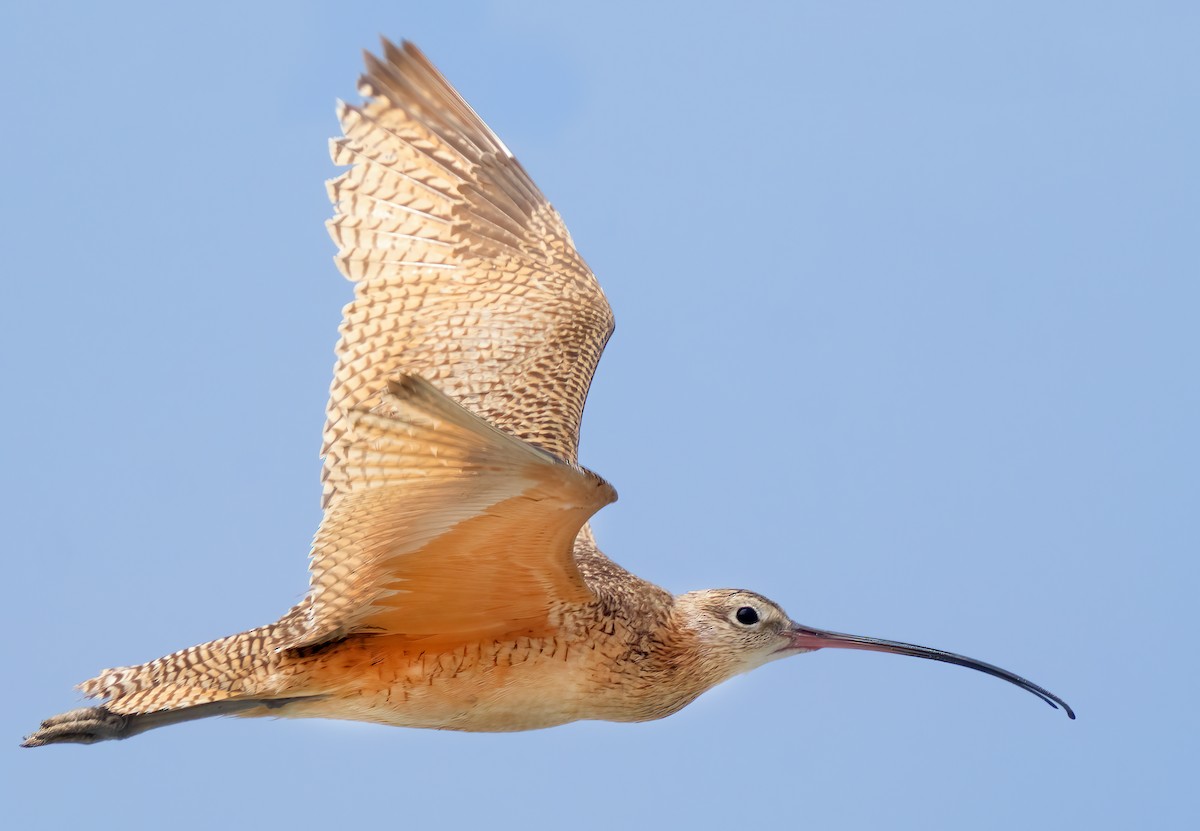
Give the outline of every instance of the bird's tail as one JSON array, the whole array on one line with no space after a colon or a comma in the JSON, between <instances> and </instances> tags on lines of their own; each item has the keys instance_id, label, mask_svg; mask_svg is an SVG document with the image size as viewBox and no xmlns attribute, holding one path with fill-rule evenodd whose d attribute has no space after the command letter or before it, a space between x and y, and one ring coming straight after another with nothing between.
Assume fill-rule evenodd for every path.
<instances>
[{"instance_id":1,"label":"bird's tail","mask_svg":"<svg viewBox=\"0 0 1200 831\"><path fill-rule=\"evenodd\" d=\"M132 736L153 728L209 716L231 714L261 706L274 707L294 698L281 690L281 674L287 674L288 657L279 651L279 646L294 637L301 611L299 606L273 624L194 646L140 665L108 669L78 686L90 698L106 698L105 704L66 712L48 719L23 742L24 747L63 742L86 743Z\"/></svg>"}]
</instances>

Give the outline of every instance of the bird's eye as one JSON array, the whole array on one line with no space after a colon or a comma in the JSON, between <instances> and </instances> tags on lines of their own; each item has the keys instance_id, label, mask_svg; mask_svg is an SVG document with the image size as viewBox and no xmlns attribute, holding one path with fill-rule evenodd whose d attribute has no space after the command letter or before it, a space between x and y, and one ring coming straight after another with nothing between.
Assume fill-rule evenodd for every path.
<instances>
[{"instance_id":1,"label":"bird's eye","mask_svg":"<svg viewBox=\"0 0 1200 831\"><path fill-rule=\"evenodd\" d=\"M735 615L737 622L743 625L750 626L759 622L759 616L756 610L751 607L746 606L738 609Z\"/></svg>"}]
</instances>

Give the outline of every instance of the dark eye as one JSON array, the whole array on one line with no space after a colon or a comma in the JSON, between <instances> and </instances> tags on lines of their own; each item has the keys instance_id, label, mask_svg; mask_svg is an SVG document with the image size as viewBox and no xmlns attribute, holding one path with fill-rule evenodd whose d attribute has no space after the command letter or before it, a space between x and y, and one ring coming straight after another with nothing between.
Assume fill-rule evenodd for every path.
<instances>
[{"instance_id":1,"label":"dark eye","mask_svg":"<svg viewBox=\"0 0 1200 831\"><path fill-rule=\"evenodd\" d=\"M738 609L735 616L738 623L748 626L753 625L759 622L759 616L757 612L754 608L746 606Z\"/></svg>"}]
</instances>

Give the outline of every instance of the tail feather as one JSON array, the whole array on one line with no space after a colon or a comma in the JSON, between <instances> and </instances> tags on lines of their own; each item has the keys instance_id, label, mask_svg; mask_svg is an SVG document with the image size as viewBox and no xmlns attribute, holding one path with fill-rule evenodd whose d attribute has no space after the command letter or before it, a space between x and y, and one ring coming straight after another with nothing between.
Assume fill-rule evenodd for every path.
<instances>
[{"instance_id":1,"label":"tail feather","mask_svg":"<svg viewBox=\"0 0 1200 831\"><path fill-rule=\"evenodd\" d=\"M140 665L107 669L78 686L88 697L109 699L104 706L109 712L126 715L147 713L270 694L267 685L279 662L278 647L295 634L301 606L296 607L276 623L184 649Z\"/></svg>"},{"instance_id":2,"label":"tail feather","mask_svg":"<svg viewBox=\"0 0 1200 831\"><path fill-rule=\"evenodd\" d=\"M158 727L209 716L233 714L261 707L274 709L305 695L287 688L287 676L298 671L297 663L279 648L297 635L304 608L299 605L273 624L194 646L140 665L108 669L78 686L88 697L108 699L101 705L69 711L46 720L23 744L28 747L61 742L85 743L126 738Z\"/></svg>"}]
</instances>

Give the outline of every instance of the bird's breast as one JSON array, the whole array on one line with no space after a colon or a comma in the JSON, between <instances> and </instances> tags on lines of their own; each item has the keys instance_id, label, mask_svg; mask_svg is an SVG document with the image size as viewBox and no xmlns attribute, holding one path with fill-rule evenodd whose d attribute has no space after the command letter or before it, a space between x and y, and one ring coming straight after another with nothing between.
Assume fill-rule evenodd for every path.
<instances>
[{"instance_id":1,"label":"bird's breast","mask_svg":"<svg viewBox=\"0 0 1200 831\"><path fill-rule=\"evenodd\" d=\"M271 715L361 720L400 726L491 732L539 729L578 720L644 721L668 715L692 700L702 691L672 683L660 652L619 621L599 617L570 622L550 634L520 633L505 637L455 643L431 638L413 639L396 635L350 637L304 658L309 664L293 674L298 680L297 692L320 697L287 705Z\"/></svg>"}]
</instances>

